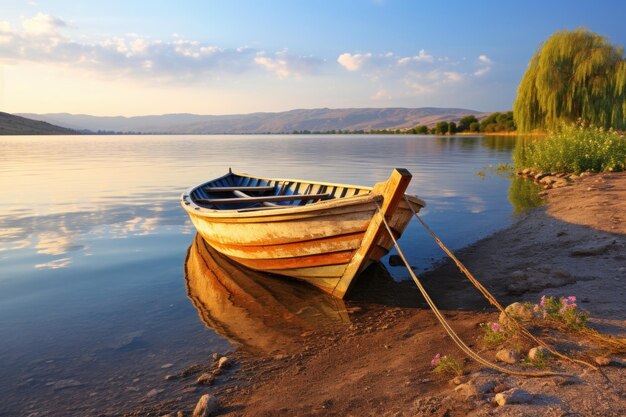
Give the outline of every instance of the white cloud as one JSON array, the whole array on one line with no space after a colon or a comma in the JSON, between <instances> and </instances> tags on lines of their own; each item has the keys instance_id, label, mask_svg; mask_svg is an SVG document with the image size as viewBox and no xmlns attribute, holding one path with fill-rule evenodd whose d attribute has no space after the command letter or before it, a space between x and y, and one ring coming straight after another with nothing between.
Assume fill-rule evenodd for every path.
<instances>
[{"instance_id":1,"label":"white cloud","mask_svg":"<svg viewBox=\"0 0 626 417\"><path fill-rule=\"evenodd\" d=\"M485 75L490 72L492 65L493 67L493 62L490 58L483 54L480 54L477 61L479 68L474 71L473 75L477 77L481 77Z\"/></svg>"},{"instance_id":2,"label":"white cloud","mask_svg":"<svg viewBox=\"0 0 626 417\"><path fill-rule=\"evenodd\" d=\"M491 69L490 67L484 67L476 70L474 73L475 76L480 77L488 73Z\"/></svg>"},{"instance_id":3,"label":"white cloud","mask_svg":"<svg viewBox=\"0 0 626 417\"><path fill-rule=\"evenodd\" d=\"M353 54L348 52L339 55L337 61L344 69L351 73L359 73L371 83L376 83L376 90L369 98L373 100L388 100L400 97L423 96L435 93L444 85L463 82L469 74L465 72L456 70L459 62L450 62L447 57L438 58L429 53L425 49L421 49L416 55L401 56L391 52L376 54L370 52Z\"/></svg>"},{"instance_id":4,"label":"white cloud","mask_svg":"<svg viewBox=\"0 0 626 417\"><path fill-rule=\"evenodd\" d=\"M454 81L454 82L463 80L463 75L457 72L453 72L447 71L449 72L444 72L443 75L450 81Z\"/></svg>"},{"instance_id":5,"label":"white cloud","mask_svg":"<svg viewBox=\"0 0 626 417\"><path fill-rule=\"evenodd\" d=\"M432 64L435 60L434 56L421 49L416 56L398 56L391 52L384 53L376 55L372 53L360 53L352 54L347 52L339 55L337 62L348 71L353 72L364 70L377 70L390 69L398 67L409 67L416 63L428 64Z\"/></svg>"},{"instance_id":6,"label":"white cloud","mask_svg":"<svg viewBox=\"0 0 626 417\"><path fill-rule=\"evenodd\" d=\"M352 72L357 71L363 68L366 63L372 59L372 53L361 54L357 54L343 53L338 57L337 62L341 65L347 70Z\"/></svg>"},{"instance_id":7,"label":"white cloud","mask_svg":"<svg viewBox=\"0 0 626 417\"><path fill-rule=\"evenodd\" d=\"M479 61L487 65L492 65L493 63L493 61L485 55L483 54L484 55L480 55L478 58Z\"/></svg>"},{"instance_id":8,"label":"white cloud","mask_svg":"<svg viewBox=\"0 0 626 417\"><path fill-rule=\"evenodd\" d=\"M418 54L418 55L410 57L403 57L398 59L398 64L403 65L405 65L412 62L420 62L433 63L434 59L433 55L429 54L423 49L421 49Z\"/></svg>"},{"instance_id":9,"label":"white cloud","mask_svg":"<svg viewBox=\"0 0 626 417\"><path fill-rule=\"evenodd\" d=\"M67 23L59 18L50 15L39 13L32 18L22 20L22 27L27 34L38 35L49 35L58 33L59 29L67 27Z\"/></svg>"},{"instance_id":10,"label":"white cloud","mask_svg":"<svg viewBox=\"0 0 626 417\"><path fill-rule=\"evenodd\" d=\"M239 75L245 72L253 72L263 68L275 74L279 78L300 77L317 73L324 60L311 57L301 57L282 51L273 53L247 47L227 48L193 40L184 39L177 35L168 40L157 40L134 33L130 33L120 37L112 37L95 40L73 39L63 32L69 26L64 20L38 12L34 17L22 20L22 29L14 29L6 22L0 22L0 62L32 62L70 66L75 69L97 72L108 77L143 78L148 76L175 81L204 81Z\"/></svg>"},{"instance_id":11,"label":"white cloud","mask_svg":"<svg viewBox=\"0 0 626 417\"><path fill-rule=\"evenodd\" d=\"M267 56L267 52L263 51L257 52L254 62L276 75L280 79L291 77L300 78L304 75L310 75L317 72L317 68L321 65L322 61L312 57L302 57L291 55L285 50L274 53L274 57Z\"/></svg>"},{"instance_id":12,"label":"white cloud","mask_svg":"<svg viewBox=\"0 0 626 417\"><path fill-rule=\"evenodd\" d=\"M379 101L382 100L387 100L391 98L391 97L387 91L385 89L381 88L375 94L370 97L373 100Z\"/></svg>"}]
</instances>

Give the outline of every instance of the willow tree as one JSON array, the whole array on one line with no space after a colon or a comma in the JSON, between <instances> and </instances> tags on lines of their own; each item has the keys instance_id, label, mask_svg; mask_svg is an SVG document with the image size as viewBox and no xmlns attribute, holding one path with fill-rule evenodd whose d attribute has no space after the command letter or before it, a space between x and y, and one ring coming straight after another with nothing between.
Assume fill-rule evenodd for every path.
<instances>
[{"instance_id":1,"label":"willow tree","mask_svg":"<svg viewBox=\"0 0 626 417\"><path fill-rule=\"evenodd\" d=\"M622 47L617 47L608 42L604 37L584 29L556 32L545 41L531 60L519 86L514 106L515 121L519 131L529 131L533 129L553 129L563 122L570 123L581 119L585 122L600 127L626 129L626 62Z\"/></svg>"}]
</instances>

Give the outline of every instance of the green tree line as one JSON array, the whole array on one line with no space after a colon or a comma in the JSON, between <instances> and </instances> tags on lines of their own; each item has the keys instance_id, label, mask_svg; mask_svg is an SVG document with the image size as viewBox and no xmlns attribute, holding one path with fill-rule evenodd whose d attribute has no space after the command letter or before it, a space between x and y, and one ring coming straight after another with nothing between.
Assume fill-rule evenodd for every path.
<instances>
[{"instance_id":1,"label":"green tree line","mask_svg":"<svg viewBox=\"0 0 626 417\"><path fill-rule=\"evenodd\" d=\"M474 115L465 116L456 123L452 121L444 121L438 122L435 126L431 127L420 125L410 129L406 133L419 134L452 134L465 132L470 133L475 133L484 132L488 133L507 132L516 131L516 126L514 120L512 111L506 112L497 112L493 113L479 121Z\"/></svg>"}]
</instances>

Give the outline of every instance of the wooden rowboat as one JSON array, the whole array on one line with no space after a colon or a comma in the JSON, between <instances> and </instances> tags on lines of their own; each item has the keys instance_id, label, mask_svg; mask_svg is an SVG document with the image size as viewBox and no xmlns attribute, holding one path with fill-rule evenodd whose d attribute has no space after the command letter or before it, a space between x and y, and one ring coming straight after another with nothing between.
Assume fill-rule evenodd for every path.
<instances>
[{"instance_id":1,"label":"wooden rowboat","mask_svg":"<svg viewBox=\"0 0 626 417\"><path fill-rule=\"evenodd\" d=\"M368 187L297 180L264 178L230 172L221 177L194 187L183 193L181 202L198 232L211 247L238 263L251 269L290 277L305 281L339 298L343 298L348 291L355 277L372 262L378 260L388 252L393 244L382 222L383 215L398 239L412 218L409 203L417 213L425 204L421 199L404 194L412 176L406 169L395 169L387 181Z\"/></svg>"}]
</instances>

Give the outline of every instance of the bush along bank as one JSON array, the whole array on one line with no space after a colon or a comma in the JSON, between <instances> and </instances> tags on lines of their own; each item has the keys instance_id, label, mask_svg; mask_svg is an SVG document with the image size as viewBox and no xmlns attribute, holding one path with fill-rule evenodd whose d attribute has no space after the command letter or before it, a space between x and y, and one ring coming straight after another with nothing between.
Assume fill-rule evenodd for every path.
<instances>
[{"instance_id":1,"label":"bush along bank","mask_svg":"<svg viewBox=\"0 0 626 417\"><path fill-rule=\"evenodd\" d=\"M626 170L626 139L623 133L611 130L586 126L581 122L576 125L565 125L557 131L551 132L544 138L533 140L527 143L521 143L516 148L513 155L513 161L518 175L533 180L545 189L557 188L569 185L578 178L601 172L616 172Z\"/></svg>"},{"instance_id":2,"label":"bush along bank","mask_svg":"<svg viewBox=\"0 0 626 417\"><path fill-rule=\"evenodd\" d=\"M626 167L626 139L623 134L614 130L585 126L582 122L575 125L563 125L559 130L548 133L545 138L537 139L515 149L513 159L516 169L521 172L527 169L537 174L543 172L548 173L579 174L585 172L607 172L624 171Z\"/></svg>"}]
</instances>

